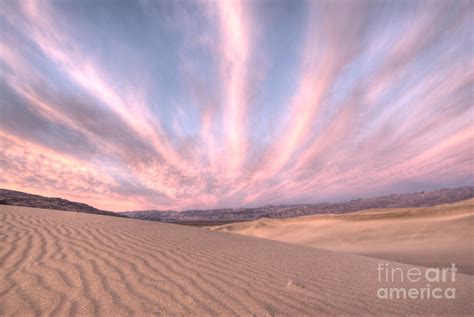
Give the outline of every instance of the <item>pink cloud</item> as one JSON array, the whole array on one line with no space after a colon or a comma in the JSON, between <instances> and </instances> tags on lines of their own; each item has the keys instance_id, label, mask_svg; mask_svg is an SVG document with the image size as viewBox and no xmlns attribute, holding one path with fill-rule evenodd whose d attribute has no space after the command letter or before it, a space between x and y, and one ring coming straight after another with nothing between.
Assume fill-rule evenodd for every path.
<instances>
[{"instance_id":1,"label":"pink cloud","mask_svg":"<svg viewBox=\"0 0 474 317\"><path fill-rule=\"evenodd\" d=\"M333 3L309 2L304 5L302 40L293 33L300 21L291 21L292 15L262 12L262 4L245 1L221 1L188 7L175 17L163 15L178 32L168 34L160 19L150 19L150 25L159 22L153 30L159 32L137 40L157 40L160 52L172 62L178 61L176 78L167 78L176 65L145 63L151 70L139 68L140 80L133 81L124 70L123 76L112 75L107 63L75 38L59 15L66 5L26 1L3 6L0 14L16 32L0 37L1 88L11 94L12 103L2 104L5 120L0 128L2 169L0 186L83 201L105 209L176 209L249 206L270 203L312 201L332 197L372 192L411 180L433 184L454 184L472 174L472 88L474 77L472 56L464 52L466 27L469 23L468 10L459 10L454 21L448 19L443 5L428 5L427 9L408 14L396 26L385 23L383 15L393 16L374 4ZM294 62L289 56L291 49L269 52L276 45L270 40L270 27L278 27L292 48L302 48ZM286 91L273 92L277 75L264 76L271 62L288 73ZM182 55L177 60L165 54L174 44ZM257 115L272 116L272 125L253 126L267 121ZM146 80L161 75L157 69L165 73L163 80L150 83ZM38 123L36 127L21 126L21 122ZM123 35L124 45L135 42ZM259 96L259 88L271 91ZM167 93L169 98L152 99ZM291 31L282 29L288 21ZM185 87L174 90L176 82ZM216 68L206 74L206 67ZM283 99L275 101L273 93ZM181 48L180 35L185 39ZM250 91L258 95L253 100ZM211 73L217 78L206 78Z\"/></svg>"}]
</instances>

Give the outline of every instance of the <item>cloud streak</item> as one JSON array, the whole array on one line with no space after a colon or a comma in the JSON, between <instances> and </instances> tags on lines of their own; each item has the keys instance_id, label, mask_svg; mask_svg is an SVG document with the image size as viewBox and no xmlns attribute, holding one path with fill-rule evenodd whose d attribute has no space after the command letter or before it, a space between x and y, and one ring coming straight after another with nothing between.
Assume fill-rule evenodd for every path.
<instances>
[{"instance_id":1,"label":"cloud streak","mask_svg":"<svg viewBox=\"0 0 474 317\"><path fill-rule=\"evenodd\" d=\"M8 1L0 4L0 186L83 201L106 210L216 208L347 199L358 196L471 184L474 174L473 88L474 80L472 48L472 2L440 3L329 3L314 1L289 4L284 2L263 3L243 1L191 2L179 4L118 2L100 6L90 3Z\"/></svg>"}]
</instances>

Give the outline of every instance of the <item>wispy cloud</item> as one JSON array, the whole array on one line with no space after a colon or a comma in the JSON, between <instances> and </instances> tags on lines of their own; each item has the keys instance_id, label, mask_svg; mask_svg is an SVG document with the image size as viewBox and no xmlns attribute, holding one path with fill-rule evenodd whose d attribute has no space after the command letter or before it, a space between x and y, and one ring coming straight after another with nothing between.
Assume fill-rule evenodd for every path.
<instances>
[{"instance_id":1,"label":"wispy cloud","mask_svg":"<svg viewBox=\"0 0 474 317\"><path fill-rule=\"evenodd\" d=\"M225 92L223 98L224 110L223 130L226 136L226 154L229 157L225 160L229 163L229 172L233 177L242 172L240 169L243 159L245 159L247 147L246 117L248 104L248 73L250 49L251 45L250 38L252 26L247 12L248 8L241 1L217 1L220 32L220 40L219 54L221 57L221 69L223 81L223 88Z\"/></svg>"},{"instance_id":2,"label":"wispy cloud","mask_svg":"<svg viewBox=\"0 0 474 317\"><path fill-rule=\"evenodd\" d=\"M156 208L179 209L247 206L274 203L311 202L398 191L471 184L474 174L474 144L472 92L474 81L472 46L472 2L443 3L439 2L396 3L307 1L299 3L231 1L172 3L151 2L147 3L119 2L96 6L93 2L9 1L0 3L0 186L84 201L105 209L122 210Z\"/></svg>"}]
</instances>

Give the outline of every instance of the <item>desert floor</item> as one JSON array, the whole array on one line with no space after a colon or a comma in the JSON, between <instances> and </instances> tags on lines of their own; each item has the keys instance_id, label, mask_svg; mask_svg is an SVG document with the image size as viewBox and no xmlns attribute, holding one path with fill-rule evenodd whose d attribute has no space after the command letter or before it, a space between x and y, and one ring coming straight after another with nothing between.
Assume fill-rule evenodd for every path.
<instances>
[{"instance_id":1,"label":"desert floor","mask_svg":"<svg viewBox=\"0 0 474 317\"><path fill-rule=\"evenodd\" d=\"M321 215L282 219L262 219L255 221L230 224L211 228L212 229L281 241L341 252L347 252L400 262L430 267L445 267L454 262L461 272L474 275L474 199L456 203L423 208L385 209L376 209L340 215Z\"/></svg>"},{"instance_id":2,"label":"desert floor","mask_svg":"<svg viewBox=\"0 0 474 317\"><path fill-rule=\"evenodd\" d=\"M455 282L447 282L439 286L456 288L456 299L422 299L390 300L377 298L377 290L388 285L379 282L377 268L381 260L353 254L323 250L312 247L191 227L96 215L0 205L0 316L47 315L99 315L108 316L131 315L181 315L260 316L279 315L290 316L338 314L350 315L429 314L472 315L474 311L472 303L474 276L457 273ZM413 266L381 261L405 270ZM426 287L425 283L411 283L409 287ZM404 283L393 283L389 287L406 287ZM439 283L431 283L431 287L436 287ZM452 216L451 222L459 216Z\"/></svg>"}]
</instances>

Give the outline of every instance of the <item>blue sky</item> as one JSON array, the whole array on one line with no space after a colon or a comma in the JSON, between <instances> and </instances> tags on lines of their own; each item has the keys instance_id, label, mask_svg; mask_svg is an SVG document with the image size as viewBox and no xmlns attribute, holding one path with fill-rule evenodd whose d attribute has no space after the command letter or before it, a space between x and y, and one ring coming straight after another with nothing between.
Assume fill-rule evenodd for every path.
<instances>
[{"instance_id":1,"label":"blue sky","mask_svg":"<svg viewBox=\"0 0 474 317\"><path fill-rule=\"evenodd\" d=\"M0 5L0 187L79 200L108 210L217 208L341 200L356 197L472 184L473 174L473 4L467 1L139 1L3 1Z\"/></svg>"}]
</instances>

